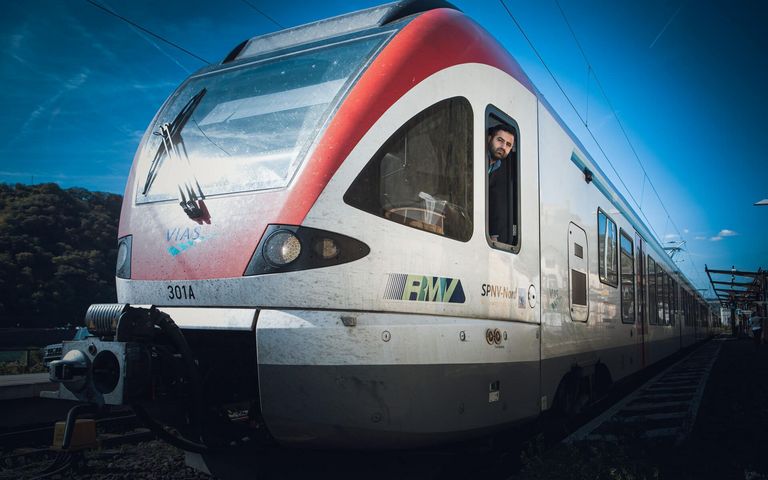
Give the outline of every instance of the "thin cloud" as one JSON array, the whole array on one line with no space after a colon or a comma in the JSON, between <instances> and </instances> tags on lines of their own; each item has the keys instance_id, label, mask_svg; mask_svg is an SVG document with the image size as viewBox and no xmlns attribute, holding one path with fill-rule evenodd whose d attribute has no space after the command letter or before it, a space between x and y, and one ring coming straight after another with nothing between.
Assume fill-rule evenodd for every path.
<instances>
[{"instance_id":1,"label":"thin cloud","mask_svg":"<svg viewBox=\"0 0 768 480\"><path fill-rule=\"evenodd\" d=\"M24 23L16 27L16 31L8 36L9 40L11 53L16 53L24 50L25 46L24 45L25 40L29 37L30 33L29 22Z\"/></svg>"},{"instance_id":2,"label":"thin cloud","mask_svg":"<svg viewBox=\"0 0 768 480\"><path fill-rule=\"evenodd\" d=\"M159 53L167 58L181 69L188 75L192 73L192 72L178 61L176 57L173 56L164 50L154 41L148 36L129 23L125 23L129 28L151 46L156 49ZM101 43L97 42L95 46L105 54L108 58L113 59L115 63L121 63L113 52L106 48ZM78 24L78 27L82 34L88 37L92 38L92 35L84 28ZM101 2L107 7L113 11L116 11L107 2Z\"/></svg>"},{"instance_id":3,"label":"thin cloud","mask_svg":"<svg viewBox=\"0 0 768 480\"><path fill-rule=\"evenodd\" d=\"M22 42L24 41L25 35L20 33L18 34L14 34L10 36L10 44L11 48L14 52L22 48Z\"/></svg>"},{"instance_id":4,"label":"thin cloud","mask_svg":"<svg viewBox=\"0 0 768 480\"><path fill-rule=\"evenodd\" d=\"M119 57L117 53L95 36L78 20L72 16L68 16L69 20L68 25L76 30L81 36L87 40L90 46L98 51L111 63L121 70L125 71L125 61ZM188 74L192 73L182 65L174 58L165 52L158 46L134 27L129 25L130 29L163 54L169 58Z\"/></svg>"},{"instance_id":5,"label":"thin cloud","mask_svg":"<svg viewBox=\"0 0 768 480\"><path fill-rule=\"evenodd\" d=\"M738 233L732 230L727 229L723 229L715 236L710 238L709 240L714 242L723 240L724 238L736 236L738 235Z\"/></svg>"},{"instance_id":6,"label":"thin cloud","mask_svg":"<svg viewBox=\"0 0 768 480\"><path fill-rule=\"evenodd\" d=\"M657 35L648 48L652 49L657 42L665 32L669 26L682 9L683 5L682 3L675 12L670 18Z\"/></svg>"},{"instance_id":7,"label":"thin cloud","mask_svg":"<svg viewBox=\"0 0 768 480\"><path fill-rule=\"evenodd\" d=\"M18 138L26 135L33 124L39 117L56 106L58 101L66 94L79 88L86 82L90 75L90 69L84 68L83 70L63 82L63 87L57 92L39 105L35 110L31 112L20 129L20 134Z\"/></svg>"},{"instance_id":8,"label":"thin cloud","mask_svg":"<svg viewBox=\"0 0 768 480\"><path fill-rule=\"evenodd\" d=\"M180 63L175 57L168 53L164 50L154 41L147 35L132 26L130 26L135 33L141 37L161 54L170 60L186 73L191 75L191 70L190 70Z\"/></svg>"},{"instance_id":9,"label":"thin cloud","mask_svg":"<svg viewBox=\"0 0 768 480\"><path fill-rule=\"evenodd\" d=\"M85 27L82 24L76 17L69 15L65 15L68 27L72 28L86 40L90 46L101 53L109 62L122 69L125 69L125 62L120 59L117 54L107 47Z\"/></svg>"},{"instance_id":10,"label":"thin cloud","mask_svg":"<svg viewBox=\"0 0 768 480\"><path fill-rule=\"evenodd\" d=\"M45 78L55 83L60 83L61 81L60 77L47 71L37 68L37 66L32 63L28 61L19 54L14 53L10 56L15 60L22 66L30 71L36 76L40 78Z\"/></svg>"},{"instance_id":11,"label":"thin cloud","mask_svg":"<svg viewBox=\"0 0 768 480\"><path fill-rule=\"evenodd\" d=\"M59 173L53 173L22 171L0 171L0 177L30 179L34 178L37 183L43 183L47 181L52 181L56 182L61 181L92 181L117 180L125 180L125 175L75 175Z\"/></svg>"},{"instance_id":12,"label":"thin cloud","mask_svg":"<svg viewBox=\"0 0 768 480\"><path fill-rule=\"evenodd\" d=\"M34 37L30 31L29 25L25 23L17 28L16 32L9 36L8 55L23 67L31 72L38 78L44 78L60 84L61 78L46 70L38 68L35 64L27 60L26 56L30 54L30 47L27 40L30 36Z\"/></svg>"},{"instance_id":13,"label":"thin cloud","mask_svg":"<svg viewBox=\"0 0 768 480\"><path fill-rule=\"evenodd\" d=\"M146 83L135 83L130 84L130 88L137 90L147 91L161 89L169 89L176 88L179 84L175 82L165 81L160 82Z\"/></svg>"}]
</instances>

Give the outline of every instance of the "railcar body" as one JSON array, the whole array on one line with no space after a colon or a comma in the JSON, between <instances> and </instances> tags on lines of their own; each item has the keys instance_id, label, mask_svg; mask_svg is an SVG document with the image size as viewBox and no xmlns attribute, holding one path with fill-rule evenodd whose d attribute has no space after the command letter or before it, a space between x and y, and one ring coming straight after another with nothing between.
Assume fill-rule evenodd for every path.
<instances>
[{"instance_id":1,"label":"railcar body","mask_svg":"<svg viewBox=\"0 0 768 480\"><path fill-rule=\"evenodd\" d=\"M128 179L120 222L117 280L119 306L93 306L86 319L97 338L66 344L64 359L50 371L61 382L60 397L174 409L192 401L198 409L182 419L199 421L191 442L203 450L216 429L212 413L238 401L249 404L251 420L261 422L281 444L355 448L406 447L466 438L529 419L554 407L574 411L595 392L706 336L705 306L637 216L540 95L512 57L489 34L462 13L441 2L405 2L383 6L257 38L238 46L222 63L194 73L164 104L143 137ZM516 146L508 161L505 241L488 231L487 129L502 122L516 131ZM115 360L96 359L109 351Z\"/></svg>"}]
</instances>

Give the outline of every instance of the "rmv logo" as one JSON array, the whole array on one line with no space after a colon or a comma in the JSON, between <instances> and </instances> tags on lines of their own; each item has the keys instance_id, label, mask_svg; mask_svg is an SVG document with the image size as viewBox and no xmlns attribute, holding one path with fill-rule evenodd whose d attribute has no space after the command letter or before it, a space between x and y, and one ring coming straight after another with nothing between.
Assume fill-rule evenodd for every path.
<instances>
[{"instance_id":1,"label":"rmv logo","mask_svg":"<svg viewBox=\"0 0 768 480\"><path fill-rule=\"evenodd\" d=\"M384 295L385 299L432 302L465 303L465 295L459 279L408 274L389 274L387 285Z\"/></svg>"}]
</instances>

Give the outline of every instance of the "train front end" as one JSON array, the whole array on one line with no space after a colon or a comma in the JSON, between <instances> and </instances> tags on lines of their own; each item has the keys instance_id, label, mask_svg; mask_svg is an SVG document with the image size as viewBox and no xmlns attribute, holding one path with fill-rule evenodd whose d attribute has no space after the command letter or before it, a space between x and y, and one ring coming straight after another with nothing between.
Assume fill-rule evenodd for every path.
<instances>
[{"instance_id":1,"label":"train front end","mask_svg":"<svg viewBox=\"0 0 768 480\"><path fill-rule=\"evenodd\" d=\"M435 180L433 191L414 191L414 206L391 208L378 215L349 204L350 186L390 132L410 120L391 107L407 95L425 97L411 89L438 75L433 86L422 86L429 96L455 98L467 79L440 74L451 67L479 62L517 73L519 69L478 26L453 9L413 10L414 1L387 5L253 39L236 48L223 63L196 72L167 100L144 135L129 177L120 220L117 277L118 305L93 305L85 318L92 338L65 344L63 359L51 365L51 378L61 383L58 397L108 405L128 404L171 441L188 450L204 452L266 431L281 444L358 448L403 447L456 439L539 413L538 403L516 401L499 392L499 384L522 391L538 389L538 347L528 339L511 349L515 328L534 340L536 324L477 321L487 315L472 312L468 282L482 284L483 272L469 272L456 258L473 259L473 223L473 186ZM439 149L472 152L482 141L472 142L472 118L468 117L469 131L440 143ZM470 115L463 101L451 100L452 113ZM526 300L519 311L533 319ZM399 175L394 162L387 174Z\"/></svg>"}]
</instances>

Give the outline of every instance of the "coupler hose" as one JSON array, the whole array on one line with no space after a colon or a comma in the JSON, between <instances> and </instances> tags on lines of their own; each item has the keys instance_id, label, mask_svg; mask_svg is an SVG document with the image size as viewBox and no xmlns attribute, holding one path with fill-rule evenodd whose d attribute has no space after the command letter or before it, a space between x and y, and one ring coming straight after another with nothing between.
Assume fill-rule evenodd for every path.
<instances>
[{"instance_id":1,"label":"coupler hose","mask_svg":"<svg viewBox=\"0 0 768 480\"><path fill-rule=\"evenodd\" d=\"M202 441L203 419L204 413L202 381L191 349L184 335L169 315L152 306L149 311L150 321L160 329L171 341L180 354L185 365L192 389L192 396L191 423L195 435L200 442L172 434L166 430L164 426L151 417L141 405L132 403L131 407L139 418L156 434L163 440L181 449L197 453L203 453L211 450Z\"/></svg>"}]
</instances>

